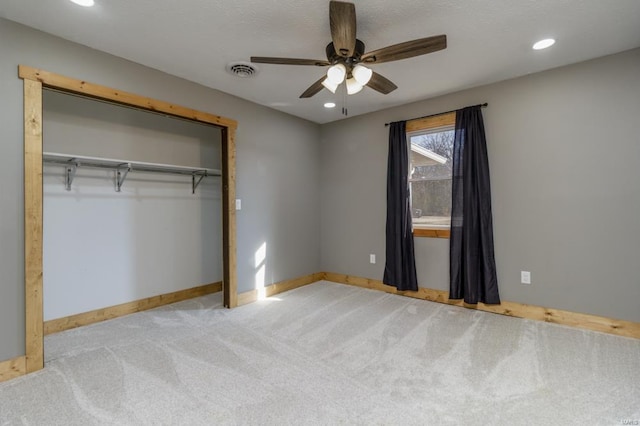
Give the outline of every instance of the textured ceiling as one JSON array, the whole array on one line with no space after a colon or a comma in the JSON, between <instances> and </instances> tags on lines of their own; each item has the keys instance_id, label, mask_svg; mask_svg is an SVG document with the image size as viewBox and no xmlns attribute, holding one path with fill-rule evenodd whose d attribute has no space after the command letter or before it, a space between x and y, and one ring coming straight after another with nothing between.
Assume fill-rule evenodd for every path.
<instances>
[{"instance_id":1,"label":"textured ceiling","mask_svg":"<svg viewBox=\"0 0 640 426\"><path fill-rule=\"evenodd\" d=\"M259 73L251 78L239 78L226 72L226 64L237 61L248 61L250 56L266 56L323 59L325 46L330 42L328 0L97 0L94 8L79 7L66 0L0 0L0 16L135 62L319 123L341 119L342 96L324 90L310 99L297 98L307 87L321 77L327 69L310 66L257 65ZM446 50L415 58L371 66L374 70L396 83L400 88L388 95L382 95L368 88L347 98L348 112L352 116L610 54L640 46L640 0L439 0L356 0L357 35L366 45L367 51L410 40L440 34L447 34L449 46ZM532 51L531 43L546 37L557 38L557 44L548 50ZM329 111L321 106L327 101L335 101L339 107Z\"/></svg>"}]
</instances>

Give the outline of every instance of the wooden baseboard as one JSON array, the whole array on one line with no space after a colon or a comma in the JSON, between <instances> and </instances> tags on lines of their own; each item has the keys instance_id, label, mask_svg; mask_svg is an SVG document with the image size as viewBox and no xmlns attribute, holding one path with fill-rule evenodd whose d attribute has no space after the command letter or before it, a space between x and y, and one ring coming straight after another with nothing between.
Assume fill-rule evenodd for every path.
<instances>
[{"instance_id":1,"label":"wooden baseboard","mask_svg":"<svg viewBox=\"0 0 640 426\"><path fill-rule=\"evenodd\" d=\"M16 358L0 362L0 382L10 380L26 374L26 356L22 356Z\"/></svg>"},{"instance_id":2,"label":"wooden baseboard","mask_svg":"<svg viewBox=\"0 0 640 426\"><path fill-rule=\"evenodd\" d=\"M201 296L222 291L222 282L218 282L196 287L151 297L113 306L48 321L44 322L44 334L46 335L115 318L134 313Z\"/></svg>"},{"instance_id":3,"label":"wooden baseboard","mask_svg":"<svg viewBox=\"0 0 640 426\"><path fill-rule=\"evenodd\" d=\"M422 288L415 292L409 291L399 291L394 287L386 285L378 280L333 273L323 273L323 279L334 282L387 292L415 298L473 309L515 317L564 325L588 330L602 332L632 338L640 339L640 323L615 319L593 315L573 312L513 302L504 301L499 305L487 305L480 303L476 305L469 305L460 300L449 300L447 291Z\"/></svg>"},{"instance_id":4,"label":"wooden baseboard","mask_svg":"<svg viewBox=\"0 0 640 426\"><path fill-rule=\"evenodd\" d=\"M265 287L264 292L264 297L270 297L274 295L300 287L319 281L324 279L324 273L316 273L294 279L280 282ZM256 289L238 294L238 306L240 306L255 302L260 298L260 292Z\"/></svg>"},{"instance_id":5,"label":"wooden baseboard","mask_svg":"<svg viewBox=\"0 0 640 426\"><path fill-rule=\"evenodd\" d=\"M354 276L327 272L321 272L289 280L283 281L265 287L265 298L322 280L361 287L414 298L509 316L554 323L594 331L602 332L625 337L640 339L640 323L531 305L512 302L503 302L499 305L487 305L480 303L476 305L469 305L460 300L449 300L447 291L423 288L415 292L407 291L400 291L377 280ZM218 282L189 289L152 297L115 306L44 322L45 335L90 324L213 293L222 291L222 283ZM0 383L26 374L26 357L22 357L0 362ZM238 294L238 306L248 304L257 301L259 296L258 289Z\"/></svg>"}]
</instances>

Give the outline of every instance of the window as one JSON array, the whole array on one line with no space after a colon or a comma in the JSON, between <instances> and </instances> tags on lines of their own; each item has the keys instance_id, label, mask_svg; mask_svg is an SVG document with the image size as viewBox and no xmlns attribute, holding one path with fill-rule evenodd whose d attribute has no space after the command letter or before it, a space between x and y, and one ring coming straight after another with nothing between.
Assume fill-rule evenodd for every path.
<instances>
[{"instance_id":1,"label":"window","mask_svg":"<svg viewBox=\"0 0 640 426\"><path fill-rule=\"evenodd\" d=\"M452 163L455 118L455 112L443 115L407 122L407 136L409 147L409 184L411 196L411 208L413 220L414 235L419 236L439 237L448 238L451 219Z\"/></svg>"}]
</instances>

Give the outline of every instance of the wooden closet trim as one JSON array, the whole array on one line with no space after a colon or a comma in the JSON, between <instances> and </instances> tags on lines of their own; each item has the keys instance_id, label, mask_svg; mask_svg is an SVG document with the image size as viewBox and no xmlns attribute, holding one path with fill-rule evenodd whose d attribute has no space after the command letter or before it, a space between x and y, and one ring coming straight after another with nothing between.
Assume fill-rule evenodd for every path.
<instances>
[{"instance_id":1,"label":"wooden closet trim","mask_svg":"<svg viewBox=\"0 0 640 426\"><path fill-rule=\"evenodd\" d=\"M42 216L43 199L42 188L42 143L43 139L42 90L48 88L132 107L148 111L156 112L215 126L222 129L223 235L223 283L224 303L227 308L237 307L237 278L235 192L235 133L238 125L235 120L99 85L26 66L20 65L18 69L19 77L24 80L24 234L25 256L25 355L26 363L25 374L44 368L43 285L43 270L42 257L43 253Z\"/></svg>"}]
</instances>

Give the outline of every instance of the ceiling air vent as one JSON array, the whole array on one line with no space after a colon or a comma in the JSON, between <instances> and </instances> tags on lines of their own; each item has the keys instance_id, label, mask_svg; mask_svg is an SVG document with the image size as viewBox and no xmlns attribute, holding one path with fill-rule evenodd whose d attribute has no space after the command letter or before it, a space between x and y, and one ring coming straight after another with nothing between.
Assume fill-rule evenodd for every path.
<instances>
[{"instance_id":1,"label":"ceiling air vent","mask_svg":"<svg viewBox=\"0 0 640 426\"><path fill-rule=\"evenodd\" d=\"M245 78L252 77L257 74L258 70L255 66L247 62L235 62L227 65L227 71L232 74L238 77Z\"/></svg>"}]
</instances>

